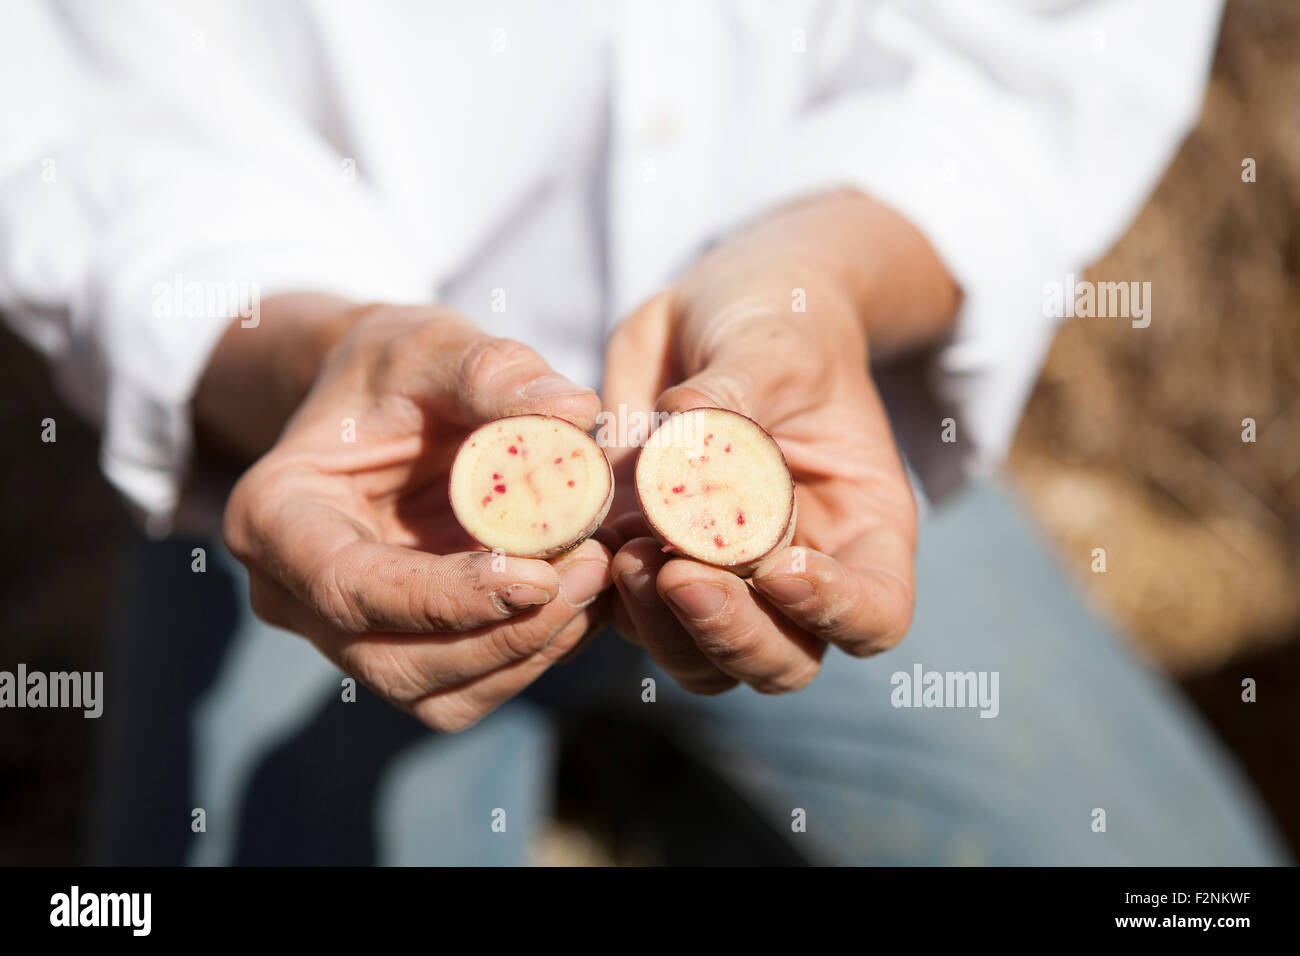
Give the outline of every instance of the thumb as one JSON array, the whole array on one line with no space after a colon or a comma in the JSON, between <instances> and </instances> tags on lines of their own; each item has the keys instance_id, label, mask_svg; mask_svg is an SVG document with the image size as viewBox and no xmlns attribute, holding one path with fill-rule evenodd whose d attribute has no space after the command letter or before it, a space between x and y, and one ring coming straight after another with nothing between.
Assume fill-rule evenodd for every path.
<instances>
[{"instance_id":1,"label":"thumb","mask_svg":"<svg viewBox=\"0 0 1300 956\"><path fill-rule=\"evenodd\" d=\"M528 414L551 415L562 418L585 430L594 428L600 408L600 400L593 389L573 382L558 373L533 349L516 340L484 336L474 341L465 352L459 364L458 394L461 411L471 426L513 415Z\"/></svg>"},{"instance_id":2,"label":"thumb","mask_svg":"<svg viewBox=\"0 0 1300 956\"><path fill-rule=\"evenodd\" d=\"M808 332L779 315L746 317L745 321L707 327L695 366L685 368L690 374L660 394L655 410L671 414L698 407L719 407L740 413L758 422L777 420L809 405L829 387L835 377L822 342L809 341Z\"/></svg>"},{"instance_id":3,"label":"thumb","mask_svg":"<svg viewBox=\"0 0 1300 956\"><path fill-rule=\"evenodd\" d=\"M700 407L717 407L735 411L754 419L761 403L756 393L756 379L751 369L727 365L716 365L706 369L663 391L656 404L656 412L673 414Z\"/></svg>"}]
</instances>

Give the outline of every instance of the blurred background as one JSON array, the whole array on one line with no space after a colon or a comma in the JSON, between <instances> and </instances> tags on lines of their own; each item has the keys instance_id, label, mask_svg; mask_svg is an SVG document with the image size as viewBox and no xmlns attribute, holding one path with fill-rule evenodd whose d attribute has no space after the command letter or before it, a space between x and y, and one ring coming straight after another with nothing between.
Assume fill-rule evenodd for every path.
<instances>
[{"instance_id":1,"label":"blurred background","mask_svg":"<svg viewBox=\"0 0 1300 956\"><path fill-rule=\"evenodd\" d=\"M1176 679L1237 756L1300 855L1300 217L1300 5L1293 0L1229 0L1201 120L1145 209L1122 240L1088 274L1093 281L1150 279L1156 306L1151 327L1133 335L1125 323L1075 319L1062 327L1022 421L1006 473L1092 605L1149 661ZM97 469L96 436L57 400L40 359L5 330L0 333L0 598L0 668L24 661L31 670L99 670L128 518ZM86 793L98 723L52 710L12 710L0 735L0 865L74 864L83 857L89 819ZM599 810L611 784L586 771L601 740L572 741L561 770L560 818L536 851L540 863L656 862L664 855L629 828ZM34 441L46 416L58 420L58 448ZM1106 548L1107 572L1092 573L1092 549ZM1257 681L1257 703L1241 703L1241 682ZM1241 182L1245 158L1256 160L1256 183ZM1241 441L1245 417L1256 422L1257 442ZM652 750L639 755L644 764L673 758ZM604 728L606 736L628 746L617 728Z\"/></svg>"}]
</instances>

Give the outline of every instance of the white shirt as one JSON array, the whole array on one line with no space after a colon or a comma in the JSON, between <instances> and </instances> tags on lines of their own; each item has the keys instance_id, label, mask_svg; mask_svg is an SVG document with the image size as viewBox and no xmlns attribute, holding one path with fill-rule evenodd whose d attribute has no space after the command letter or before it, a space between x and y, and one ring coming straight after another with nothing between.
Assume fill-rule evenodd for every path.
<instances>
[{"instance_id":1,"label":"white shirt","mask_svg":"<svg viewBox=\"0 0 1300 956\"><path fill-rule=\"evenodd\" d=\"M176 507L192 444L188 404L210 352L233 312L216 302L159 310L172 289L321 290L365 300L450 302L491 332L524 340L572 379L597 386L608 329L633 306L666 284L709 242L784 200L837 185L855 186L900 210L926 234L964 290L955 338L931 360L919 395L886 390L900 445L928 489L1000 460L1054 329L1043 308L1044 285L1096 258L1125 229L1198 113L1222 0L924 0L761 3L661 0L433 3L336 0L227 0L111 3L8 0L0 33L0 312L49 358L68 400L103 427L102 469L146 515L165 521ZM933 403L953 412L961 447L942 446Z\"/></svg>"}]
</instances>

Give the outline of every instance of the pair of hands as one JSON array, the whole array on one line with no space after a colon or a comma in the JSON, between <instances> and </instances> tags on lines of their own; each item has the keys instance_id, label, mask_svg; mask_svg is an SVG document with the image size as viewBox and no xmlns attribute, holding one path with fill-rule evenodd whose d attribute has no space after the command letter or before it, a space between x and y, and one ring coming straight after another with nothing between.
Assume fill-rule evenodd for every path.
<instances>
[{"instance_id":1,"label":"pair of hands","mask_svg":"<svg viewBox=\"0 0 1300 956\"><path fill-rule=\"evenodd\" d=\"M627 317L608 343L604 397L559 376L527 345L487 335L459 314L443 308L371 306L343 311L334 321L349 330L329 351L308 391L271 449L238 481L227 506L224 535L232 552L249 569L252 609L267 622L304 634L339 667L437 731L467 728L579 648L608 619L690 691L713 695L743 682L766 694L799 690L815 677L829 643L862 657L896 645L911 620L916 512L912 493L868 369L867 332L852 299L832 277L791 264L777 267L750 245L710 252L683 280ZM641 520L631 479L637 448L607 447L617 478L616 498L605 527L580 547L550 562L493 555L472 542L453 517L446 493L447 474L459 442L474 426L522 412L557 415L590 430L601 413L672 412L705 405L730 408L756 419L779 441L795 479L799 520L792 546L768 557L748 582L726 571L664 554ZM808 309L792 312L794 289L803 289Z\"/></svg>"}]
</instances>

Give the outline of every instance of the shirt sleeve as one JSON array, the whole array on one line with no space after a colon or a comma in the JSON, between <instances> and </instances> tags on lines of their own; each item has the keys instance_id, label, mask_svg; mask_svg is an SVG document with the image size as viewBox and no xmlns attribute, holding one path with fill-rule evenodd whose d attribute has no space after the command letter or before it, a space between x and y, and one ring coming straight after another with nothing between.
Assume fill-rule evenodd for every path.
<instances>
[{"instance_id":1,"label":"shirt sleeve","mask_svg":"<svg viewBox=\"0 0 1300 956\"><path fill-rule=\"evenodd\" d=\"M928 491L942 493L966 476L994 468L1005 454L1058 320L1046 315L1044 290L1100 256L1129 224L1198 115L1221 14L1221 0L915 0L871 5L807 26L804 107L792 116L767 162L747 166L735 195L737 217L829 186L854 186L897 209L925 234L964 292L954 336L920 375L926 395L901 395L891 408L901 446ZM959 442L941 444L941 418L920 409L951 409Z\"/></svg>"},{"instance_id":2,"label":"shirt sleeve","mask_svg":"<svg viewBox=\"0 0 1300 956\"><path fill-rule=\"evenodd\" d=\"M239 6L149 4L47 3L19 0L7 7L0 39L0 310L8 324L49 358L57 385L75 408L102 426L101 465L108 479L144 514L151 529L164 531L178 502L192 446L189 403L216 341L236 317L255 335L260 300L278 291L307 288L365 300L418 301L428 297L434 280L419 268L401 224L349 169L349 164L253 66L239 39L266 35L240 19Z\"/></svg>"}]
</instances>

